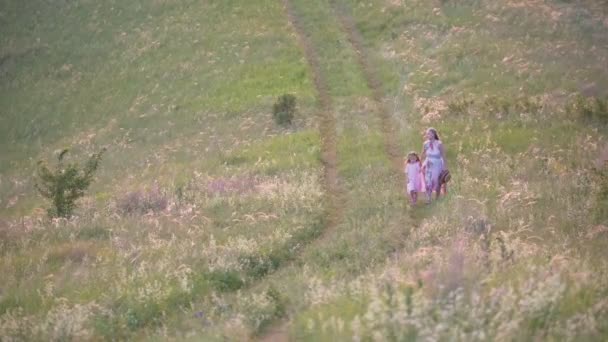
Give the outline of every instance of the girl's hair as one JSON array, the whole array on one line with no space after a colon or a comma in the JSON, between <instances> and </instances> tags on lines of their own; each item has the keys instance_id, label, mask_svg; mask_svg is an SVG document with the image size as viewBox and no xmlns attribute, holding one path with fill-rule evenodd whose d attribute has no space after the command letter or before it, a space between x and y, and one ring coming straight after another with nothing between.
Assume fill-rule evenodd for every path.
<instances>
[{"instance_id":1,"label":"girl's hair","mask_svg":"<svg viewBox=\"0 0 608 342\"><path fill-rule=\"evenodd\" d=\"M432 127L431 127L427 129L427 132L429 132L433 133L434 137L436 140L440 140L440 138L439 137L436 129Z\"/></svg>"},{"instance_id":2,"label":"girl's hair","mask_svg":"<svg viewBox=\"0 0 608 342\"><path fill-rule=\"evenodd\" d=\"M420 159L417 153L413 151L412 151L408 153L407 158L408 161L406 162L410 163L410 156L412 156L412 155L416 157L416 162L420 162Z\"/></svg>"}]
</instances>

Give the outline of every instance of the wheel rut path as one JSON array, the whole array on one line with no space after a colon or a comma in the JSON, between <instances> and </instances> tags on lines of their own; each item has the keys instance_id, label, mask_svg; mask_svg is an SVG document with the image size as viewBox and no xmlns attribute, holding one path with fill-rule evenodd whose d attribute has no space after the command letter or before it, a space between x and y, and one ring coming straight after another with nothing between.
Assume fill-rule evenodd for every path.
<instances>
[{"instance_id":1,"label":"wheel rut path","mask_svg":"<svg viewBox=\"0 0 608 342\"><path fill-rule=\"evenodd\" d=\"M327 204L326 220L327 228L331 229L340 222L344 205L343 192L340 187L337 166L337 147L336 120L332 111L333 107L333 102L329 92L329 87L321 69L317 52L316 51L314 45L308 37L301 22L289 0L282 0L288 19L294 30L297 36L298 43L304 54L312 74L313 81L317 94L318 106L316 115L318 120L320 137L321 137L321 154L323 166L323 179Z\"/></svg>"},{"instance_id":2,"label":"wheel rut path","mask_svg":"<svg viewBox=\"0 0 608 342\"><path fill-rule=\"evenodd\" d=\"M312 42L306 33L299 17L293 7L290 0L282 0L285 12L292 27L296 34L298 43L305 56L310 69L318 100L317 116L321 141L321 149L324 178L324 185L327 205L326 212L326 226L323 234L332 230L342 221L345 204L345 199L339 184L339 177L337 169L337 147L336 120L332 111L333 103L328 84L321 69L318 55ZM383 87L377 72L370 61L364 46L362 37L356 26L352 17L341 4L334 0L330 1L333 14L339 23L355 53L357 61L376 105L376 113L379 119L384 142L384 148L391 165L391 175L400 186L404 185L401 175L402 169L402 161L396 137L395 124L384 98ZM289 341L289 323L288 319L282 319L271 326L258 340L263 341Z\"/></svg>"},{"instance_id":3,"label":"wheel rut path","mask_svg":"<svg viewBox=\"0 0 608 342\"><path fill-rule=\"evenodd\" d=\"M325 226L321 238L328 232L332 230L342 221L345 203L343 192L340 186L337 164L337 145L336 120L333 111L333 103L328 84L321 69L318 55L312 42L306 33L300 19L289 0L282 0L283 6L288 19L296 35L298 44L303 52L311 72L317 99L317 107L316 114L321 142L321 158L323 166L323 182L326 206L325 217ZM270 326L264 334L257 339L260 341L289 341L289 336L288 332L289 320L283 319Z\"/></svg>"},{"instance_id":4,"label":"wheel rut path","mask_svg":"<svg viewBox=\"0 0 608 342\"><path fill-rule=\"evenodd\" d=\"M362 71L368 87L371 90L373 99L376 104L376 111L381 123L381 130L383 135L385 151L391 163L393 174L396 180L401 179L402 167L402 158L397 141L397 134L395 130L396 123L392 118L390 111L387 104L384 100L383 86L377 71L371 63L364 45L362 36L357 28L354 20L345 7L336 0L331 0L330 3L334 13L341 25L355 53L357 61ZM400 183L403 185L403 179Z\"/></svg>"}]
</instances>

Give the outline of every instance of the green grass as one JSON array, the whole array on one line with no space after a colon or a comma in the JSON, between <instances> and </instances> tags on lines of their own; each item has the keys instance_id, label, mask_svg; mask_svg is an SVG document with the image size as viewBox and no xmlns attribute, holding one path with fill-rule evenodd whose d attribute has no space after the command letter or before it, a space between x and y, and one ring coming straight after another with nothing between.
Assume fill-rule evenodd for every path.
<instances>
[{"instance_id":1,"label":"green grass","mask_svg":"<svg viewBox=\"0 0 608 342\"><path fill-rule=\"evenodd\" d=\"M109 184L125 175L116 172L126 168L140 168L150 160L151 154L174 146L174 153L160 152L176 166L180 164L187 169L200 158L199 148L223 149L228 139L248 140L257 138L259 130L272 128L269 118L272 99L283 93L295 93L304 113L312 101L312 90L305 63L300 60L298 48L286 33L287 21L282 15L282 8L274 2L238 5L211 3L200 6L188 1L175 4L161 3L149 6L143 3L119 4L95 4L81 3L57 6L13 5L14 17L3 22L8 31L15 30L14 35L2 44L9 59L26 44L30 44L33 36L56 44L43 44L45 54L26 63L11 64L10 72L15 75L1 84L3 92L0 103L4 109L0 144L4 150L0 167L5 176L27 182L29 194L30 179L13 170L21 169L32 170L36 159L52 159L52 150L71 146L89 153L104 145L110 147L103 164L105 168L113 171L101 174L102 183ZM27 21L38 10L47 14L29 30L17 24L21 21ZM232 125L241 125L246 119L250 122L245 130L231 131ZM48 71L56 69L68 75L60 79ZM306 125L314 119L303 116L298 120ZM62 17L62 26L47 18ZM8 188L3 193L14 194L20 190ZM275 12L270 21L260 16ZM233 27L232 20L239 28Z\"/></svg>"},{"instance_id":2,"label":"green grass","mask_svg":"<svg viewBox=\"0 0 608 342\"><path fill-rule=\"evenodd\" d=\"M274 174L300 168L305 168L318 167L320 159L319 140L318 132L312 131L301 131L275 137L247 147L240 151L229 154L223 157L223 161L226 165L237 167L245 164L248 168L253 164L260 165L253 169L269 174Z\"/></svg>"},{"instance_id":3,"label":"green grass","mask_svg":"<svg viewBox=\"0 0 608 342\"><path fill-rule=\"evenodd\" d=\"M339 157L341 162L339 172L346 179L355 179L367 170L376 167L388 167L388 159L384 153L384 142L380 133L366 134L356 130L350 130L344 132L338 144Z\"/></svg>"},{"instance_id":4,"label":"green grass","mask_svg":"<svg viewBox=\"0 0 608 342\"><path fill-rule=\"evenodd\" d=\"M280 1L156 1L5 2L0 14L0 149L0 273L0 335L18 339L244 340L261 338L274 325L285 321L290 339L318 341L361 339L365 340L454 339L606 339L608 315L601 301L606 296L605 225L602 209L606 184L591 167L605 146L606 126L565 110L581 91L603 99L607 84L605 14L597 1L528 3L518 6L506 1L336 1L338 7L354 18L371 65L376 69L403 153L422 147L421 133L430 125L437 128L445 144L451 173L448 196L428 206L409 207L403 191L389 169L380 122L363 73L334 8L323 1L290 1L314 47L333 100L342 219L329 229L326 219L321 142L311 71ZM33 172L38 159L54 160L54 151L71 146L71 157L80 160L108 146L95 180L71 221L49 220L43 212L47 205L35 192ZM287 128L278 127L272 120L272 103L285 92L295 94L298 104L294 124ZM167 209L125 214L120 204L132 193L153 195L167 202Z\"/></svg>"},{"instance_id":5,"label":"green grass","mask_svg":"<svg viewBox=\"0 0 608 342\"><path fill-rule=\"evenodd\" d=\"M347 36L340 29L339 25L332 16L332 8L327 2L319 1L298 1L292 1L295 13L300 17L305 30L317 53L321 69L328 84L328 93L335 97L348 97L369 94L361 71L358 67L354 52L348 48Z\"/></svg>"},{"instance_id":6,"label":"green grass","mask_svg":"<svg viewBox=\"0 0 608 342\"><path fill-rule=\"evenodd\" d=\"M38 7L33 3L17 8L17 17L4 23L10 29L16 29L18 21L27 20L36 10L47 13L32 30L15 33L12 44L26 44L30 36L40 36L45 54L31 61L32 65L20 63L10 70L15 76L14 82L3 82L2 106L5 110L3 117L11 126L4 125L2 146L21 146L26 140L30 148L17 150L12 154L30 155L66 136L85 129L101 129L112 119L118 120L117 126L142 136L140 143L155 143L147 140L173 120L181 136L197 133L201 112L236 113L253 108L260 108L259 101L288 92L296 93L305 103L312 95L304 64L298 61L299 52L285 32L286 21L280 14L282 9L273 3L237 6L213 3L198 6L189 1L177 4L160 4L149 6L137 2L126 5L106 4L80 4ZM97 143L108 143L118 132L107 132L110 137L95 137ZM262 20L259 15L270 11L278 12L274 20ZM233 17L243 18L235 21L243 29L227 30ZM6 55L11 56L18 49L5 42ZM60 16L64 19L61 26L47 19ZM106 22L104 17L110 17L117 22ZM55 73L66 73L67 77L59 77ZM30 85L25 93L23 81ZM167 141L165 136L159 142Z\"/></svg>"}]
</instances>

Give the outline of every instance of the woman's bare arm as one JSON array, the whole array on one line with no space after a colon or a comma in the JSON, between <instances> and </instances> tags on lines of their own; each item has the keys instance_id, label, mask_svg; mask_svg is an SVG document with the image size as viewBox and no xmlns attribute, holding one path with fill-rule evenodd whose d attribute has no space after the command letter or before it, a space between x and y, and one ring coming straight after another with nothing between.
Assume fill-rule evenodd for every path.
<instances>
[{"instance_id":1,"label":"woman's bare arm","mask_svg":"<svg viewBox=\"0 0 608 342\"><path fill-rule=\"evenodd\" d=\"M443 162L443 168L445 169L449 168L447 166L447 159L445 155L445 150L443 144L444 143L440 143L438 147L439 147L440 154L442 158Z\"/></svg>"}]
</instances>

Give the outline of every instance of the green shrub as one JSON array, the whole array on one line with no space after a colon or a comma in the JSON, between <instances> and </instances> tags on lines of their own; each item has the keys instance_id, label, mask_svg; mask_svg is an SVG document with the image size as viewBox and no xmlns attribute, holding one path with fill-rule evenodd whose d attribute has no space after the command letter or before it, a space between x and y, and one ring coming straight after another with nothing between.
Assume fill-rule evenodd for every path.
<instances>
[{"instance_id":1,"label":"green shrub","mask_svg":"<svg viewBox=\"0 0 608 342\"><path fill-rule=\"evenodd\" d=\"M210 281L213 287L214 288L222 292L229 292L238 290L243 287L244 283L238 273L233 271L214 271L209 274Z\"/></svg>"},{"instance_id":2,"label":"green shrub","mask_svg":"<svg viewBox=\"0 0 608 342\"><path fill-rule=\"evenodd\" d=\"M158 303L154 302L146 302L146 303L132 306L134 308L129 308L125 315L127 327L131 330L136 330L142 327L153 325L159 325L161 322L162 313L162 308Z\"/></svg>"},{"instance_id":3,"label":"green shrub","mask_svg":"<svg viewBox=\"0 0 608 342\"><path fill-rule=\"evenodd\" d=\"M273 106L273 117L276 123L283 126L291 124L295 114L296 104L296 97L291 94L285 94L278 97L277 101Z\"/></svg>"},{"instance_id":4,"label":"green shrub","mask_svg":"<svg viewBox=\"0 0 608 342\"><path fill-rule=\"evenodd\" d=\"M120 316L109 312L94 316L92 320L92 324L93 328L98 336L102 338L100 340L111 341L127 340L129 336L126 325L122 321Z\"/></svg>"},{"instance_id":5,"label":"green shrub","mask_svg":"<svg viewBox=\"0 0 608 342\"><path fill-rule=\"evenodd\" d=\"M271 285L263 294L267 300L266 305L260 306L253 306L249 309L248 322L253 329L255 334L259 336L269 328L272 324L286 315L288 302L286 297L283 296L276 288Z\"/></svg>"},{"instance_id":6,"label":"green shrub","mask_svg":"<svg viewBox=\"0 0 608 342\"><path fill-rule=\"evenodd\" d=\"M68 149L64 149L58 156L58 163L52 171L43 160L38 162L37 179L35 186L42 196L52 201L53 207L47 210L50 217L70 217L75 207L75 201L84 195L93 178L93 174L97 169L103 153L105 149L91 156L84 166L82 167L75 163L63 164L64 158L68 152Z\"/></svg>"},{"instance_id":7,"label":"green shrub","mask_svg":"<svg viewBox=\"0 0 608 342\"><path fill-rule=\"evenodd\" d=\"M248 277L254 279L259 279L265 276L275 270L279 265L277 258L270 258L268 253L261 252L250 255L244 255L239 257L239 261L245 270Z\"/></svg>"},{"instance_id":8,"label":"green shrub","mask_svg":"<svg viewBox=\"0 0 608 342\"><path fill-rule=\"evenodd\" d=\"M272 303L273 309L271 320L277 319L285 316L287 309L287 300L277 289L272 286L270 286L266 291L265 295L270 301ZM267 326L261 326L262 329Z\"/></svg>"}]
</instances>

